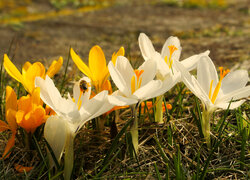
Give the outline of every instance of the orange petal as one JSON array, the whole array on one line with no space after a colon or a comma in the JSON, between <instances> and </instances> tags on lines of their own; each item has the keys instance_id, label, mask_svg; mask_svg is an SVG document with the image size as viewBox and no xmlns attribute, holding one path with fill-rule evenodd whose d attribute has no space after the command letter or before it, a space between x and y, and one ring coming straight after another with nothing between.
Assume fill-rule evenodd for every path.
<instances>
[{"instance_id":1,"label":"orange petal","mask_svg":"<svg viewBox=\"0 0 250 180\"><path fill-rule=\"evenodd\" d=\"M24 81L23 84L26 90L30 93L32 93L33 90L35 86L35 77L37 77L38 76L43 78L45 74L45 69L43 65L39 62L35 62L35 63L31 65L27 71L23 76Z\"/></svg>"},{"instance_id":2,"label":"orange petal","mask_svg":"<svg viewBox=\"0 0 250 180\"><path fill-rule=\"evenodd\" d=\"M116 110L122 109L129 108L128 104L127 106L115 106L110 110L103 115L106 116L110 114L112 112Z\"/></svg>"},{"instance_id":3,"label":"orange petal","mask_svg":"<svg viewBox=\"0 0 250 180\"><path fill-rule=\"evenodd\" d=\"M11 109L7 110L6 114L6 118L10 129L12 132L16 131L17 127L16 118L16 111L15 111Z\"/></svg>"},{"instance_id":4,"label":"orange petal","mask_svg":"<svg viewBox=\"0 0 250 180\"><path fill-rule=\"evenodd\" d=\"M19 71L16 67L10 60L7 55L8 54L4 54L4 61L3 66L4 64L5 69L9 75L13 78L17 80L17 81L22 83L23 81L23 77Z\"/></svg>"},{"instance_id":5,"label":"orange petal","mask_svg":"<svg viewBox=\"0 0 250 180\"><path fill-rule=\"evenodd\" d=\"M21 124L23 123L24 115L25 117L25 112L20 110L16 113L16 121L18 125L22 127L22 125Z\"/></svg>"},{"instance_id":6,"label":"orange petal","mask_svg":"<svg viewBox=\"0 0 250 180\"><path fill-rule=\"evenodd\" d=\"M16 110L17 108L17 98L16 94L13 89L9 86L6 86L6 112L9 108L10 109Z\"/></svg>"},{"instance_id":7,"label":"orange petal","mask_svg":"<svg viewBox=\"0 0 250 180\"><path fill-rule=\"evenodd\" d=\"M8 124L1 120L0 121L0 132L2 132L9 129L9 128Z\"/></svg>"},{"instance_id":8,"label":"orange petal","mask_svg":"<svg viewBox=\"0 0 250 180\"><path fill-rule=\"evenodd\" d=\"M22 116L23 114L20 115L20 117L21 121L18 120L19 124L19 126L25 129L27 131L25 132L31 133L29 132L33 133L36 129L38 127L45 122L46 118L45 117L45 111L42 106L38 106L37 108L32 111L29 112L23 116Z\"/></svg>"},{"instance_id":9,"label":"orange petal","mask_svg":"<svg viewBox=\"0 0 250 180\"><path fill-rule=\"evenodd\" d=\"M42 105L42 102L40 98L40 88L38 87L36 87L33 91L31 96L32 100L32 104L34 105L38 105L36 106L41 105Z\"/></svg>"},{"instance_id":10,"label":"orange petal","mask_svg":"<svg viewBox=\"0 0 250 180\"><path fill-rule=\"evenodd\" d=\"M49 68L46 73L46 75L50 76L48 77L53 77L60 69L63 63L63 58L61 57L59 57L58 61L54 60L51 64Z\"/></svg>"},{"instance_id":11,"label":"orange petal","mask_svg":"<svg viewBox=\"0 0 250 180\"><path fill-rule=\"evenodd\" d=\"M111 84L109 80L106 80L105 83L102 84L102 86L101 90L108 90L109 94L112 94L112 88Z\"/></svg>"},{"instance_id":12,"label":"orange petal","mask_svg":"<svg viewBox=\"0 0 250 180\"><path fill-rule=\"evenodd\" d=\"M12 135L10 139L9 139L4 151L3 155L1 156L5 159L8 158L10 154L10 152L9 152L14 145L15 143L15 133L12 133Z\"/></svg>"},{"instance_id":13,"label":"orange petal","mask_svg":"<svg viewBox=\"0 0 250 180\"><path fill-rule=\"evenodd\" d=\"M15 164L15 167L16 171L20 172L18 173L23 173L24 171L27 172L31 171L33 168L34 167L27 167L17 164Z\"/></svg>"},{"instance_id":14,"label":"orange petal","mask_svg":"<svg viewBox=\"0 0 250 180\"><path fill-rule=\"evenodd\" d=\"M28 96L23 96L19 99L17 104L18 106L18 110L21 110L27 113L27 112L31 111L32 107L32 100L30 96L31 95L26 95Z\"/></svg>"}]
</instances>

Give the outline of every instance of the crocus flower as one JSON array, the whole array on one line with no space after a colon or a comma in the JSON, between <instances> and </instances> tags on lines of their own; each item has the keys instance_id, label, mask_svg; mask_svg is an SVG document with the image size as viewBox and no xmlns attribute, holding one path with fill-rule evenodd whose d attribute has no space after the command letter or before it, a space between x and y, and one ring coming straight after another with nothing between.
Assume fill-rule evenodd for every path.
<instances>
[{"instance_id":1,"label":"crocus flower","mask_svg":"<svg viewBox=\"0 0 250 180\"><path fill-rule=\"evenodd\" d=\"M36 78L36 86L40 87L41 91L41 99L56 112L57 115L49 117L45 124L44 133L46 139L50 145L58 161L60 161L63 152L65 151L65 167L64 171L65 179L70 179L71 172L73 167L73 146L74 138L77 133L82 126L89 120L94 118L108 111L114 106L107 101L108 91L103 91L99 93L90 99L91 89L91 84L90 79L86 77L82 78L79 82L75 83L73 90L73 99L68 94L68 99L62 98L58 90L55 86L52 80L47 76L46 76L45 80L39 77Z\"/></svg>"},{"instance_id":2,"label":"crocus flower","mask_svg":"<svg viewBox=\"0 0 250 180\"><path fill-rule=\"evenodd\" d=\"M6 130L11 130L12 134L9 140L8 141L3 154L2 157L6 158L9 157L10 153L9 154L10 149L14 146L15 142L15 137L17 130L17 125L15 115L16 117L17 103L17 97L13 89L9 86L7 86L6 89L6 98L5 115L7 123L1 120L0 121L0 132L2 132Z\"/></svg>"},{"instance_id":3,"label":"crocus flower","mask_svg":"<svg viewBox=\"0 0 250 180\"><path fill-rule=\"evenodd\" d=\"M154 97L163 93L162 89L169 88L164 86L161 80L154 80L156 72L156 63L152 60L145 61L138 69L134 70L130 64L127 58L124 57L120 55L117 59L115 66L111 61L108 66L111 76L114 82L119 89L110 96L110 101L114 103L123 102L123 105L132 105L132 111L134 119L134 122L130 130L132 137L133 145L137 153L138 147L138 132L137 111L138 105L143 101Z\"/></svg>"},{"instance_id":4,"label":"crocus flower","mask_svg":"<svg viewBox=\"0 0 250 180\"><path fill-rule=\"evenodd\" d=\"M157 71L156 78L166 82L167 83L175 83L171 86L174 86L180 79L180 74L177 69L175 65L175 61L179 61L182 47L181 48L180 42L178 38L172 36L168 38L163 46L161 53L161 54L156 51L155 50L152 43L148 37L143 33L141 33L138 40L139 42L139 46L143 57L145 61L150 60L154 60L157 64ZM192 56L180 62L189 70L193 70L196 66L197 62L202 54L209 54L209 51L207 51L201 54ZM163 101L163 95L156 97L156 102L157 102L156 106L155 121L159 123L164 123L163 120L163 114L161 106ZM165 92L168 90L170 89L166 89Z\"/></svg>"},{"instance_id":5,"label":"crocus flower","mask_svg":"<svg viewBox=\"0 0 250 180\"><path fill-rule=\"evenodd\" d=\"M98 93L102 91L103 90L107 90L108 84L108 83L111 83L106 81L108 81L109 73L108 68L106 65L106 59L104 54L102 50L99 46L95 45L97 46L92 47L89 53L89 66L87 66L75 52L71 47L70 53L72 58L72 59L81 72L91 79L91 82L95 88L96 92ZM112 61L115 65L116 60L118 56L124 56L124 49L122 46L118 51L117 53L113 53L111 62Z\"/></svg>"},{"instance_id":6,"label":"crocus flower","mask_svg":"<svg viewBox=\"0 0 250 180\"><path fill-rule=\"evenodd\" d=\"M210 121L211 115L217 108L228 109L226 108L233 109L239 107L246 100L239 100L239 99L250 96L250 86L245 86L249 80L248 73L246 70L238 70L233 72L229 72L229 70L224 70L223 67L220 67L220 78L218 78L217 72L215 67L211 59L207 56L202 56L198 62L197 67L197 79L189 73L187 69L180 63L177 63L179 68L182 73L182 79L185 84L201 101L203 105L202 122L202 128L204 136L209 147L210 143Z\"/></svg>"},{"instance_id":7,"label":"crocus flower","mask_svg":"<svg viewBox=\"0 0 250 180\"><path fill-rule=\"evenodd\" d=\"M43 65L39 62L36 62L32 64L29 62L28 61L23 65L22 70L22 75L16 67L11 61L5 53L4 55L4 61L3 66L4 64L5 69L10 76L15 79L19 82L23 84L24 88L30 93L33 91L35 86L34 85L35 77L39 76L40 77L45 78L45 75L49 75L47 76L52 77L58 72L61 67L63 63L63 60L61 56L57 61L55 59L52 63L46 73L45 74L45 69Z\"/></svg>"},{"instance_id":8,"label":"crocus flower","mask_svg":"<svg viewBox=\"0 0 250 180\"><path fill-rule=\"evenodd\" d=\"M18 109L16 115L16 121L19 126L26 130L27 133L34 133L35 129L45 122L48 117L46 114L45 110L43 107L43 103L41 99L40 98L40 90L39 88L35 88L32 93L27 95L28 96L23 96L19 99L17 103Z\"/></svg>"}]
</instances>

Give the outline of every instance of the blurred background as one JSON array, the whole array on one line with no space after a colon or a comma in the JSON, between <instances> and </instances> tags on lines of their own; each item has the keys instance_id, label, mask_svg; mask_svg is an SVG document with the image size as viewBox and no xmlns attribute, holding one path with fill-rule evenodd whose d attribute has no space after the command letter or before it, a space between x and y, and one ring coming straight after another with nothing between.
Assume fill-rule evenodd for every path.
<instances>
[{"instance_id":1,"label":"blurred background","mask_svg":"<svg viewBox=\"0 0 250 180\"><path fill-rule=\"evenodd\" d=\"M154 43L156 50L160 51L166 39L170 36L176 36L180 37L182 48L181 60L196 53L200 53L208 49L211 51L210 57L219 65L236 68L240 66L249 70L250 62L250 4L248 0L0 0L0 54L2 58L4 53L8 53L12 61L20 67L26 61L41 61L48 65L52 60L62 56L66 60L68 56L69 48L72 47L81 56L83 60L88 61L88 53L92 46L97 44L102 47L108 62L113 52L118 50L121 46L125 46L126 54L131 60L142 60L139 49L138 42L138 36L140 32L146 33Z\"/></svg>"}]
</instances>

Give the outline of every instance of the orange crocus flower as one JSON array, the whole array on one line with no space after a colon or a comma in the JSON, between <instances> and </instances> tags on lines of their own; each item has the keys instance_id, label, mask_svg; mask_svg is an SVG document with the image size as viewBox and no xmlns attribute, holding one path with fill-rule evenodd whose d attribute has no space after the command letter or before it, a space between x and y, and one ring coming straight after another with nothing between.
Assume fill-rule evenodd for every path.
<instances>
[{"instance_id":1,"label":"orange crocus flower","mask_svg":"<svg viewBox=\"0 0 250 180\"><path fill-rule=\"evenodd\" d=\"M31 95L24 96L19 99L17 104L18 108L18 110L16 114L16 121L19 126L25 129L27 133L33 133L36 129L38 127L45 122L47 118L46 113L43 107L43 103L41 99L40 98L40 88L35 88Z\"/></svg>"},{"instance_id":2,"label":"orange crocus flower","mask_svg":"<svg viewBox=\"0 0 250 180\"><path fill-rule=\"evenodd\" d=\"M49 68L45 74L45 69L43 64L39 62L36 62L32 64L29 62L28 61L23 65L22 70L22 75L16 67L11 61L5 53L4 55L4 61L3 66L4 64L5 69L10 76L15 79L19 82L23 84L24 88L31 94L35 87L35 77L37 77L38 76L43 78L43 80L47 74L49 77L53 77L59 70L61 67L63 63L63 60L61 56L57 61L55 60L52 62Z\"/></svg>"},{"instance_id":3,"label":"orange crocus flower","mask_svg":"<svg viewBox=\"0 0 250 180\"><path fill-rule=\"evenodd\" d=\"M3 154L2 157L5 158L9 157L10 153L9 154L10 149L14 146L15 142L15 137L17 129L17 125L15 117L16 113L17 105L17 97L15 93L11 87L7 86L6 89L6 108L5 114L7 123L1 120L0 121L0 132L2 132L6 130L11 130L12 134L9 140L8 141Z\"/></svg>"}]
</instances>

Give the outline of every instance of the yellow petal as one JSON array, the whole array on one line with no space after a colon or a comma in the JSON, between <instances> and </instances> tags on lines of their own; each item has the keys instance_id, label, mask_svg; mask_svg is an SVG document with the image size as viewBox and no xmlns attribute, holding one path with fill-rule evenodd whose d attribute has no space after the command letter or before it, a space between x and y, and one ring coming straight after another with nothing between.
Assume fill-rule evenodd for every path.
<instances>
[{"instance_id":1,"label":"yellow petal","mask_svg":"<svg viewBox=\"0 0 250 180\"><path fill-rule=\"evenodd\" d=\"M121 47L118 51L117 53L113 53L111 61L112 61L114 65L116 64L116 60L118 56L124 56L125 54L125 52L124 47Z\"/></svg>"},{"instance_id":2,"label":"yellow petal","mask_svg":"<svg viewBox=\"0 0 250 180\"><path fill-rule=\"evenodd\" d=\"M61 57L59 57L58 61L54 60L47 71L46 75L50 76L48 77L53 77L60 69L63 63L63 58Z\"/></svg>"},{"instance_id":3,"label":"yellow petal","mask_svg":"<svg viewBox=\"0 0 250 180\"><path fill-rule=\"evenodd\" d=\"M70 51L71 57L74 62L80 71L86 75L87 76L93 81L92 79L92 75L90 70L89 68L81 59L75 52L71 47Z\"/></svg>"},{"instance_id":4,"label":"yellow petal","mask_svg":"<svg viewBox=\"0 0 250 180\"><path fill-rule=\"evenodd\" d=\"M106 60L104 54L102 50L99 46L95 45L97 46L92 47L89 53L89 67L91 72L93 76L93 83L98 83L98 84L102 83L104 78L106 77L106 73L108 72L106 64Z\"/></svg>"},{"instance_id":5,"label":"yellow petal","mask_svg":"<svg viewBox=\"0 0 250 180\"><path fill-rule=\"evenodd\" d=\"M10 153L11 152L9 152L14 145L15 143L15 133L12 133L12 135L10 139L9 139L4 151L3 155L2 155L5 160L8 156L9 158Z\"/></svg>"},{"instance_id":6,"label":"yellow petal","mask_svg":"<svg viewBox=\"0 0 250 180\"><path fill-rule=\"evenodd\" d=\"M15 111L11 109L9 109L8 111L7 109L6 115L6 119L8 123L9 127L12 132L15 132L17 128L16 117L16 111Z\"/></svg>"},{"instance_id":7,"label":"yellow petal","mask_svg":"<svg viewBox=\"0 0 250 180\"><path fill-rule=\"evenodd\" d=\"M27 72L23 75L24 80L23 84L26 90L30 93L32 93L33 90L35 86L35 77L37 77L38 76L43 78L45 74L45 70L44 65L39 62L35 62L37 63L32 64L29 68Z\"/></svg>"},{"instance_id":8,"label":"yellow petal","mask_svg":"<svg viewBox=\"0 0 250 180\"><path fill-rule=\"evenodd\" d=\"M2 132L9 129L9 128L8 124L1 120L0 121L0 132Z\"/></svg>"},{"instance_id":9,"label":"yellow petal","mask_svg":"<svg viewBox=\"0 0 250 180\"><path fill-rule=\"evenodd\" d=\"M6 86L6 113L8 109L11 109L16 110L17 108L17 98L16 94L13 89L9 86Z\"/></svg>"},{"instance_id":10,"label":"yellow petal","mask_svg":"<svg viewBox=\"0 0 250 180\"><path fill-rule=\"evenodd\" d=\"M19 71L16 67L10 60L6 54L4 54L4 61L3 66L4 64L5 69L10 76L18 81L22 83L23 81L23 77Z\"/></svg>"},{"instance_id":11,"label":"yellow petal","mask_svg":"<svg viewBox=\"0 0 250 180\"><path fill-rule=\"evenodd\" d=\"M24 75L28 70L31 65L31 63L27 61L23 66L22 69L22 74Z\"/></svg>"}]
</instances>

